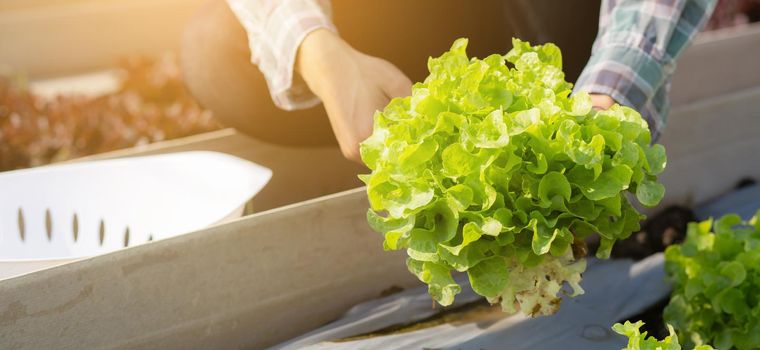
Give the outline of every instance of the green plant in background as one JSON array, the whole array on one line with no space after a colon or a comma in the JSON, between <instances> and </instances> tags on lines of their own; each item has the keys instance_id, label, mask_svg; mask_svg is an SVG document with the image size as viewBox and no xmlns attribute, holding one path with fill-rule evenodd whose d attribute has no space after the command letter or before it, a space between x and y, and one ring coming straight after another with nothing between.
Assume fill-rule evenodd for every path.
<instances>
[{"instance_id":1,"label":"green plant in background","mask_svg":"<svg viewBox=\"0 0 760 350\"><path fill-rule=\"evenodd\" d=\"M641 204L655 206L664 195L664 187L655 180L667 162L662 145L651 146L648 124L632 109L616 105L605 111L593 111L589 96L583 92L570 96L572 85L564 80L560 50L553 44L534 46L514 38L514 48L505 55L492 55L482 59L466 57L467 39L458 39L444 55L428 60L429 75L424 82L414 84L412 96L393 99L384 110L375 114L373 134L361 146L361 157L372 173L360 177L366 183L371 208L367 216L372 227L385 235L384 247L388 250L407 249L409 270L429 286L430 295L442 305L450 305L461 289L452 277L452 270L467 272L473 289L493 303L500 302L506 312L516 312L516 305L527 314L552 314L559 308L561 286L567 281L572 289L565 292L573 296L584 292L579 285L585 267L583 238L598 232L602 242L596 256L607 258L614 242L636 232L643 217L629 202L625 192L633 193Z\"/></svg>"},{"instance_id":2,"label":"green plant in background","mask_svg":"<svg viewBox=\"0 0 760 350\"><path fill-rule=\"evenodd\" d=\"M760 210L755 217L745 223L737 214L727 215L716 221L709 220L689 225L685 243L667 248L665 255L667 273L674 284L670 302L663 313L666 322L673 324L685 344L699 344L710 343L722 350L737 349L760 349Z\"/></svg>"},{"instance_id":3,"label":"green plant in background","mask_svg":"<svg viewBox=\"0 0 760 350\"><path fill-rule=\"evenodd\" d=\"M651 336L647 338L647 332L640 333L640 328L645 324L641 321L634 323L627 321L623 324L615 324L612 328L615 332L629 338L627 346L621 350L681 350L678 339L672 326L668 325L668 330L670 335L666 337L661 341ZM708 345L701 345L694 348L694 350L715 350Z\"/></svg>"}]
</instances>

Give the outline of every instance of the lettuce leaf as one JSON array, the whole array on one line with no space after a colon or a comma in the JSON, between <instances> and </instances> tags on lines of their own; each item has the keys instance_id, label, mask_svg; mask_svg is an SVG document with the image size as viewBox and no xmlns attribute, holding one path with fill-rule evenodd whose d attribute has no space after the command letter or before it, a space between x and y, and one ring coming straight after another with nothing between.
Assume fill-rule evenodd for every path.
<instances>
[{"instance_id":1,"label":"lettuce leaf","mask_svg":"<svg viewBox=\"0 0 760 350\"><path fill-rule=\"evenodd\" d=\"M707 220L700 223L691 223L688 227L686 240L681 244L668 247L665 254L667 274L673 285L670 302L664 311L664 319L674 326L687 345L710 343L721 349L760 349L760 253L760 210L750 222L743 222L739 216L734 214L724 216L717 221Z\"/></svg>"},{"instance_id":2,"label":"lettuce leaf","mask_svg":"<svg viewBox=\"0 0 760 350\"><path fill-rule=\"evenodd\" d=\"M640 332L640 328L645 324L641 321L634 323L627 321L623 324L617 323L612 328L616 333L628 337L628 345L621 350L681 350L682 348L679 343L678 337L675 332L672 326L668 325L669 336L660 341L651 336L647 338L647 332ZM710 345L700 345L693 348L695 350L714 350Z\"/></svg>"}]
</instances>

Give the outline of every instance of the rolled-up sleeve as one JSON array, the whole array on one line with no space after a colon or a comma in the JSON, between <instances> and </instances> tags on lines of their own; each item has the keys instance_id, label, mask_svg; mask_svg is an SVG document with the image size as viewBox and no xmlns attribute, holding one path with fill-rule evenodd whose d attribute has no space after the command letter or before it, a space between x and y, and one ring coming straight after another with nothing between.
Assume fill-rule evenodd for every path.
<instances>
[{"instance_id":1,"label":"rolled-up sleeve","mask_svg":"<svg viewBox=\"0 0 760 350\"><path fill-rule=\"evenodd\" d=\"M669 104L667 96L669 90L671 77L675 69L677 59L707 21L714 8L716 0L603 0L600 15L599 32L594 44L591 57L575 85L575 90L609 95L617 102L638 110L648 122L655 140L665 126Z\"/></svg>"},{"instance_id":2,"label":"rolled-up sleeve","mask_svg":"<svg viewBox=\"0 0 760 350\"><path fill-rule=\"evenodd\" d=\"M305 83L294 70L296 55L301 42L312 31L322 28L335 31L335 28L330 19L330 1L306 0L226 0L230 7L246 31L251 54L251 62L257 65L265 77L273 102L282 109L291 110L311 107L321 102L308 88Z\"/></svg>"}]
</instances>

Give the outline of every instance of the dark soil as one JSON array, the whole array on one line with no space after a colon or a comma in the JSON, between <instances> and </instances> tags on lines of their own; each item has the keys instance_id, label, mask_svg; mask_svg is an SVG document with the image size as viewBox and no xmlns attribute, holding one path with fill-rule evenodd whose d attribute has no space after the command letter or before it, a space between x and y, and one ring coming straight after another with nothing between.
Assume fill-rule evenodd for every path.
<instances>
[{"instance_id":1,"label":"dark soil","mask_svg":"<svg viewBox=\"0 0 760 350\"><path fill-rule=\"evenodd\" d=\"M692 210L684 207L676 206L672 206L665 209L657 215L646 221L642 226L642 230L633 234L628 238L624 240L616 242L611 253L611 258L625 258L632 259L636 261L643 259L653 254L664 251L667 246L673 244L682 242L685 236L688 223L696 220Z\"/></svg>"}]
</instances>

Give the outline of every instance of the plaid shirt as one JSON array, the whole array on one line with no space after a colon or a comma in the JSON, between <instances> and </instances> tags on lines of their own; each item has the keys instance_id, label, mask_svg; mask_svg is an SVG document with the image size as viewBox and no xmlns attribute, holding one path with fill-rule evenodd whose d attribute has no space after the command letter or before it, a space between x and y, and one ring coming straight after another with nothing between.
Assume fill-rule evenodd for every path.
<instances>
[{"instance_id":1,"label":"plaid shirt","mask_svg":"<svg viewBox=\"0 0 760 350\"><path fill-rule=\"evenodd\" d=\"M648 122L655 140L664 128L669 107L668 95L672 75L675 68L675 62L699 30L707 22L717 0L603 0L600 13L599 32L592 49L592 55L575 86L576 91L581 90L608 95L621 104L629 106L639 111Z\"/></svg>"},{"instance_id":2,"label":"plaid shirt","mask_svg":"<svg viewBox=\"0 0 760 350\"><path fill-rule=\"evenodd\" d=\"M331 9L329 0L227 0L230 7L245 29L248 39L252 62L257 65L266 79L271 96L275 104L282 109L291 110L311 107L320 103L319 99L309 90L305 83L294 71L297 50L305 36L320 27L335 31L335 28L330 19Z\"/></svg>"},{"instance_id":3,"label":"plaid shirt","mask_svg":"<svg viewBox=\"0 0 760 350\"><path fill-rule=\"evenodd\" d=\"M667 96L676 60L708 19L717 0L603 0L600 18L600 29L592 51L592 56L575 86L575 90L581 90L609 95L618 102L638 110L648 122L656 139L664 126L669 105ZM303 81L294 72L295 55L302 40L310 32L319 28L335 29L330 20L330 0L226 0L246 30L252 55L252 62L258 66L266 78L272 98L276 105L287 110L311 107L319 103L319 99L311 93Z\"/></svg>"}]
</instances>

